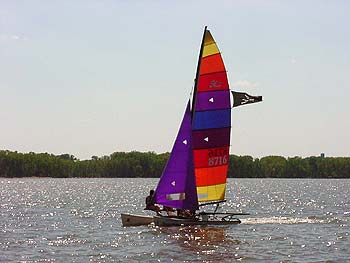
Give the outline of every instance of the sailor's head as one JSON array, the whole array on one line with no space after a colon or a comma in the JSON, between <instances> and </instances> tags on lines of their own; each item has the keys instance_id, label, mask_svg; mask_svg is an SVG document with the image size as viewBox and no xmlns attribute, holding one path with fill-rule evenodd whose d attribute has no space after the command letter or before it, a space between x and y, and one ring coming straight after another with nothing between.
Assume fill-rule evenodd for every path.
<instances>
[{"instance_id":1,"label":"sailor's head","mask_svg":"<svg viewBox=\"0 0 350 263\"><path fill-rule=\"evenodd\" d=\"M153 195L154 194L154 190L152 188L150 191L150 195Z\"/></svg>"}]
</instances>

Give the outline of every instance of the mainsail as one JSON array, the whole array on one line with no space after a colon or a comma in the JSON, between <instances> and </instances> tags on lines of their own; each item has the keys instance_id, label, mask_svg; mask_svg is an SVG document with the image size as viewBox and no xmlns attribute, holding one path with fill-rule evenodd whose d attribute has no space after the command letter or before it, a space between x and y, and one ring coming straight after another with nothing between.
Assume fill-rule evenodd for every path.
<instances>
[{"instance_id":1,"label":"mainsail","mask_svg":"<svg viewBox=\"0 0 350 263\"><path fill-rule=\"evenodd\" d=\"M192 124L193 152L196 182L198 197L199 201L203 202L208 201L223 200L225 195L227 173L228 169L231 123L231 115L230 94L226 71L220 52L209 30L205 28L198 65L196 81L193 100L193 117Z\"/></svg>"},{"instance_id":2,"label":"mainsail","mask_svg":"<svg viewBox=\"0 0 350 263\"><path fill-rule=\"evenodd\" d=\"M228 169L231 125L231 112L230 93L225 66L222 59L221 54L209 30L205 27L199 56L191 110L189 101L182 122L170 156L159 182L155 194L155 202L169 207L184 209L197 210L199 206L198 202L219 201L225 199L226 182ZM233 92L234 102L233 107L261 101L262 97L251 96L245 93Z\"/></svg>"},{"instance_id":3,"label":"mainsail","mask_svg":"<svg viewBox=\"0 0 350 263\"><path fill-rule=\"evenodd\" d=\"M176 139L168 161L166 165L155 192L155 203L175 208L198 210L198 202L195 182L193 161L192 148L192 138L191 119L190 102L188 102L184 116Z\"/></svg>"}]
</instances>

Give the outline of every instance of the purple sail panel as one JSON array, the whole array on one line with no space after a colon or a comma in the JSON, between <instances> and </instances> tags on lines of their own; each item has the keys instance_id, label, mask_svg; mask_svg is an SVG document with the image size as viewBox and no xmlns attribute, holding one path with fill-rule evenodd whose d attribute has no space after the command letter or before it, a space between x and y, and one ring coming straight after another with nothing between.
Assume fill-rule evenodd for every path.
<instances>
[{"instance_id":1,"label":"purple sail panel","mask_svg":"<svg viewBox=\"0 0 350 263\"><path fill-rule=\"evenodd\" d=\"M198 210L198 201L195 180L192 147L192 140L191 117L190 105L188 101L186 110L176 139L168 161L159 182L155 192L155 203L175 208L195 210Z\"/></svg>"},{"instance_id":2,"label":"purple sail panel","mask_svg":"<svg viewBox=\"0 0 350 263\"><path fill-rule=\"evenodd\" d=\"M196 111L214 110L217 109L226 109L231 108L230 103L230 92L229 90L226 90L222 91L201 92L199 92L197 94L196 107Z\"/></svg>"}]
</instances>

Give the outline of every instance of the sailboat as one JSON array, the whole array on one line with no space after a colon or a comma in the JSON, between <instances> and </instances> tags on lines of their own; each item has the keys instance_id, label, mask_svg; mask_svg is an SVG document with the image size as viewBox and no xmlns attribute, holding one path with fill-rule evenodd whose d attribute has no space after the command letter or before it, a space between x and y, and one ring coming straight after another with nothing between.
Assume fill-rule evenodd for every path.
<instances>
[{"instance_id":1,"label":"sailboat","mask_svg":"<svg viewBox=\"0 0 350 263\"><path fill-rule=\"evenodd\" d=\"M154 224L159 226L194 225L217 225L238 224L242 222L235 216L240 215L246 215L246 213L232 213L228 212L222 213L218 212L219 205L225 201L226 183L229 161L229 154L231 127L231 108L263 100L261 96L251 96L246 93L230 91L225 66L220 52L214 39L209 30L205 27L201 44L194 87L192 94L192 99L188 100L180 127L168 161L161 176L153 197L155 203L181 211L187 211L190 216L169 216L157 215L153 217ZM137 215L122 214L123 226L128 215L130 225L134 222L130 215L141 224ZM198 212L200 208L208 205L216 205L216 209L212 212ZM231 94L233 98L233 105L231 105ZM147 225L151 217L147 217Z\"/></svg>"}]
</instances>

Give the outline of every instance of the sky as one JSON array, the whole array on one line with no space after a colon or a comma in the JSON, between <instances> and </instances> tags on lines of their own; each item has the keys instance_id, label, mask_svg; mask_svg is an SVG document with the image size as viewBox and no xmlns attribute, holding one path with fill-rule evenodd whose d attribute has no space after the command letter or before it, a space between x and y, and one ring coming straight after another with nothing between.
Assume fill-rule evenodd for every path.
<instances>
[{"instance_id":1,"label":"sky","mask_svg":"<svg viewBox=\"0 0 350 263\"><path fill-rule=\"evenodd\" d=\"M221 50L228 74L231 89L263 96L264 102L234 108L232 112L231 154L252 156L258 158L269 155L294 156L319 156L321 152L328 156L350 156L350 15L350 1L237 1L132 1L82 0L38 1L0 0L0 149L22 152L46 152L56 154L70 153L80 159L108 155L117 151L152 151L159 153L171 151L193 84L203 29L207 25Z\"/></svg>"}]
</instances>

